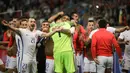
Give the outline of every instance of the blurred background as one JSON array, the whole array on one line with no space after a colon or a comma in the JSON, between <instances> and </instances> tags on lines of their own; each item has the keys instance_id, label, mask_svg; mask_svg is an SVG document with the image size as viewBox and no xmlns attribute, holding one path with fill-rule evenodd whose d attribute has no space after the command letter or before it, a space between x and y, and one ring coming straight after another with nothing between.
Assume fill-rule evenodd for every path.
<instances>
[{"instance_id":1,"label":"blurred background","mask_svg":"<svg viewBox=\"0 0 130 73\"><path fill-rule=\"evenodd\" d=\"M33 17L37 20L37 24L39 25L41 21L42 21L49 18L52 15L60 11L64 11L65 13L70 15L71 13L75 11L79 13L80 17L80 21L83 26L85 27L88 19L89 17L93 17L95 18L101 16L108 20L109 21L111 26L117 26L128 25L128 24L130 20L130 0L0 0L0 20L3 19L9 20L14 17L26 16L27 17Z\"/></svg>"}]
</instances>

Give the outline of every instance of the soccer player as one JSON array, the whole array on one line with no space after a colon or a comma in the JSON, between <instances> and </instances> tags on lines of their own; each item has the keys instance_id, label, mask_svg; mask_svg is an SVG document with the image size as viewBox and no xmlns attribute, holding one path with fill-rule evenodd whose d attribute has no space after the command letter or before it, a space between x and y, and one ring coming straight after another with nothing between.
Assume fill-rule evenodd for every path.
<instances>
[{"instance_id":1,"label":"soccer player","mask_svg":"<svg viewBox=\"0 0 130 73\"><path fill-rule=\"evenodd\" d=\"M17 50L16 56L17 58L17 67L16 65L18 73L20 73L20 68L21 70L20 66L22 62L21 63L22 58L21 60L22 52L22 48L23 50L22 46L23 44L21 38L18 34L15 34L15 41L17 48L16 46ZM17 24L17 28L21 28L26 29L28 24L28 19L26 18L22 18L21 20L20 18L20 22L19 20L20 24Z\"/></svg>"},{"instance_id":2,"label":"soccer player","mask_svg":"<svg viewBox=\"0 0 130 73\"><path fill-rule=\"evenodd\" d=\"M53 35L52 38L54 42L54 50L53 48L54 58L55 72L60 73L64 72L63 71L63 68L65 68L67 72L68 73L73 73L75 72L74 59L74 55L72 45L72 38L71 40L72 35L74 32L75 28L73 27L71 27L71 25L68 21L68 20L63 21L64 17L65 16L61 16L65 13L64 12L60 12L50 18L49 21L51 20L51 21L55 20L55 22L51 23L51 27L50 30L52 31L54 30L56 26L62 27L63 29L59 32Z\"/></svg>"},{"instance_id":3,"label":"soccer player","mask_svg":"<svg viewBox=\"0 0 130 73\"><path fill-rule=\"evenodd\" d=\"M1 43L3 45L0 45L0 57L2 61L1 60L1 64L3 61L3 66L1 67L5 67L6 69L6 66L5 66L7 62L6 63L7 55L8 46L11 45L9 41L11 40L10 37L12 37L11 34L11 30L6 30L4 33L3 38L3 42L2 40L3 44Z\"/></svg>"},{"instance_id":4,"label":"soccer player","mask_svg":"<svg viewBox=\"0 0 130 73\"><path fill-rule=\"evenodd\" d=\"M127 26L120 28L115 28L110 26L108 22L107 23L106 30L114 34L114 33L118 33L122 32L126 30L129 30L130 28ZM89 37L90 40L92 36L95 32L97 32L99 27L98 22L100 19L97 19L95 27L96 25L97 28L96 29L92 31Z\"/></svg>"},{"instance_id":5,"label":"soccer player","mask_svg":"<svg viewBox=\"0 0 130 73\"><path fill-rule=\"evenodd\" d=\"M6 71L6 68L2 60L0 58L0 73L2 73ZM10 43L7 41L0 41L0 49L6 50L8 48L3 46L4 45Z\"/></svg>"},{"instance_id":6,"label":"soccer player","mask_svg":"<svg viewBox=\"0 0 130 73\"><path fill-rule=\"evenodd\" d=\"M76 67L77 65L76 69L77 67L76 71L79 73L81 73L79 72L83 73L83 64L84 66L83 59L83 52L84 46L84 42L80 40L80 36L84 36L85 37L81 37L85 39L86 30L83 28L83 26L78 23L79 19L79 17L78 13L74 12L73 11L71 18L72 16L72 20L70 21L74 22L75 27L75 31L73 35L73 43L75 51L76 61Z\"/></svg>"},{"instance_id":7,"label":"soccer player","mask_svg":"<svg viewBox=\"0 0 130 73\"><path fill-rule=\"evenodd\" d=\"M11 34L10 40L11 39L9 42L8 48L9 48L7 52L8 56L7 54L6 67L8 69L8 73L18 72L16 70L16 50L17 52L15 39L15 34L13 31ZM13 27L15 27L19 26L19 22L18 18L13 18L12 21L9 22L9 25Z\"/></svg>"},{"instance_id":8,"label":"soccer player","mask_svg":"<svg viewBox=\"0 0 130 73\"><path fill-rule=\"evenodd\" d=\"M128 72L130 69L130 57L129 53L130 49L129 51L130 45L130 35L129 37L130 30L127 30L121 33L120 34L118 38L119 43L121 44L125 44L125 49L122 63L122 73L128 73Z\"/></svg>"},{"instance_id":9,"label":"soccer player","mask_svg":"<svg viewBox=\"0 0 130 73\"><path fill-rule=\"evenodd\" d=\"M38 72L37 71L37 65L36 56L37 50L35 50L32 62L33 72L34 73ZM29 18L28 20L28 24L34 24L34 28L32 32L36 33L36 27L37 29L36 20L33 18Z\"/></svg>"},{"instance_id":10,"label":"soccer player","mask_svg":"<svg viewBox=\"0 0 130 73\"><path fill-rule=\"evenodd\" d=\"M91 50L91 46L90 45L88 46L84 49L84 70L83 68L84 73L96 73L96 65L92 58ZM86 41L87 39L89 36L89 35L94 28L94 20L89 20L88 23L86 33Z\"/></svg>"},{"instance_id":11,"label":"soccer player","mask_svg":"<svg viewBox=\"0 0 130 73\"><path fill-rule=\"evenodd\" d=\"M22 61L20 62L22 62L20 66L20 70L21 68L20 72L23 73L31 73L29 72L34 73L36 72L34 71L33 71L35 67L31 67L33 59L35 54L34 53L36 49L34 48L36 48L36 44L38 37L39 36L44 37L48 37L52 35L56 32L61 30L61 28L57 28L53 31L49 33L45 33L38 30L37 29L34 33L33 30L35 29L35 25L37 24L28 23L28 25L27 29L17 28L9 26L6 22L2 21L3 24L8 27L12 30L14 31L21 36L22 44L23 42L22 47L22 53L21 57Z\"/></svg>"},{"instance_id":12,"label":"soccer player","mask_svg":"<svg viewBox=\"0 0 130 73\"><path fill-rule=\"evenodd\" d=\"M78 69L76 70L80 73L81 72L83 72L83 55L84 43L80 40L80 36L84 36L82 38L86 39L85 38L86 30L84 29L82 25L78 24L75 22L76 23L75 28L76 28L74 33L73 36L73 43L75 51L76 59L76 64Z\"/></svg>"},{"instance_id":13,"label":"soccer player","mask_svg":"<svg viewBox=\"0 0 130 73\"><path fill-rule=\"evenodd\" d=\"M77 25L79 21L79 17L78 13L74 12L73 12L71 17L73 21L74 20L76 24L77 22Z\"/></svg>"},{"instance_id":14,"label":"soccer player","mask_svg":"<svg viewBox=\"0 0 130 73\"><path fill-rule=\"evenodd\" d=\"M108 68L108 69L110 73L113 65L113 54L112 56L113 50L112 52L113 48L113 44L114 46L115 47L117 52L120 59L121 60L122 58L121 49L118 44L116 40L114 35L105 29L107 24L107 22L103 19L102 19L98 22L99 26L99 30L97 32L96 31L92 37L92 42L91 46L92 56L94 60L97 65L97 73L104 73L106 68Z\"/></svg>"},{"instance_id":15,"label":"soccer player","mask_svg":"<svg viewBox=\"0 0 130 73\"><path fill-rule=\"evenodd\" d=\"M53 53L54 43L51 37L47 37L49 38L45 38L45 42L44 43L45 47L46 61L46 73L54 73L54 62ZM48 21L44 21L42 24L42 31L48 33L50 28L50 23Z\"/></svg>"},{"instance_id":16,"label":"soccer player","mask_svg":"<svg viewBox=\"0 0 130 73\"><path fill-rule=\"evenodd\" d=\"M13 31L11 35L12 35L12 37L10 37L10 39L13 39L9 41L9 46L10 48L8 50L7 54L9 55L7 56L6 67L8 69L8 73L13 73L13 72L16 72L17 73L18 66L20 62L18 62L19 60L18 52L19 52L19 46L17 45L18 44L18 41L17 40L20 40L20 37L16 34ZM24 28L25 26L27 26L27 21L26 20L19 20L17 19L17 20L15 20L15 23L12 23L12 22L14 22L14 21L13 21L14 19L11 21L11 23L9 23L12 27L16 27L19 28L20 27L20 28ZM20 24L19 24L19 21L20 21ZM11 44L14 44L11 46ZM17 55L16 55L16 52L17 52ZM21 44L23 44L21 43ZM16 57L18 57L16 58ZM15 18L16 19L16 18ZM15 25L14 24L15 24ZM11 46L11 47L10 46ZM17 59L17 60L16 60ZM16 69L17 68L17 69Z\"/></svg>"}]
</instances>

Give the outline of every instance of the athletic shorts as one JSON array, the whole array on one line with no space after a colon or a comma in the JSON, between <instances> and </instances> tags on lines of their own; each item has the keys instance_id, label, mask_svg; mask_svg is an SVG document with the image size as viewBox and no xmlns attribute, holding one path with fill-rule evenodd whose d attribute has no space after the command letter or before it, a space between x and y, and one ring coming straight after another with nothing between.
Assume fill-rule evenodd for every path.
<instances>
[{"instance_id":1,"label":"athletic shorts","mask_svg":"<svg viewBox=\"0 0 130 73\"><path fill-rule=\"evenodd\" d=\"M77 65L76 69L77 67L76 72L81 72L82 73L83 72L83 68L84 64L83 54L81 54L77 53L76 56L76 60L75 58L76 62L76 67Z\"/></svg>"},{"instance_id":2,"label":"athletic shorts","mask_svg":"<svg viewBox=\"0 0 130 73\"><path fill-rule=\"evenodd\" d=\"M54 59L46 59L46 73L54 73Z\"/></svg>"},{"instance_id":3,"label":"athletic shorts","mask_svg":"<svg viewBox=\"0 0 130 73\"><path fill-rule=\"evenodd\" d=\"M22 62L21 57L17 56L17 66L16 67L18 72L20 72L21 68L20 67L22 64L21 60Z\"/></svg>"},{"instance_id":4,"label":"athletic shorts","mask_svg":"<svg viewBox=\"0 0 130 73\"><path fill-rule=\"evenodd\" d=\"M111 68L112 70L113 64L113 56L108 57L106 56L98 56L97 58L99 62L99 65L97 65L97 73L104 73L105 72L105 68Z\"/></svg>"},{"instance_id":5,"label":"athletic shorts","mask_svg":"<svg viewBox=\"0 0 130 73\"><path fill-rule=\"evenodd\" d=\"M37 71L37 63L35 59L30 59L26 60L23 60L21 61L20 70L19 72L24 73L36 73Z\"/></svg>"},{"instance_id":6,"label":"athletic shorts","mask_svg":"<svg viewBox=\"0 0 130 73\"><path fill-rule=\"evenodd\" d=\"M84 62L83 64L83 54L79 54L81 55L77 54L76 57L76 65L79 66L83 66Z\"/></svg>"},{"instance_id":7,"label":"athletic shorts","mask_svg":"<svg viewBox=\"0 0 130 73\"><path fill-rule=\"evenodd\" d=\"M129 70L130 70L130 60L123 59L122 64L122 69Z\"/></svg>"},{"instance_id":8,"label":"athletic shorts","mask_svg":"<svg viewBox=\"0 0 130 73\"><path fill-rule=\"evenodd\" d=\"M11 69L17 68L16 67L16 63L17 65L16 58L17 57L11 57L7 56L6 64L6 68Z\"/></svg>"},{"instance_id":9,"label":"athletic shorts","mask_svg":"<svg viewBox=\"0 0 130 73\"><path fill-rule=\"evenodd\" d=\"M54 62L55 68L55 72L63 72L63 68L65 68L67 72L75 72L74 58L74 55L72 51L65 51L67 52L55 53L54 56Z\"/></svg>"},{"instance_id":10,"label":"athletic shorts","mask_svg":"<svg viewBox=\"0 0 130 73\"><path fill-rule=\"evenodd\" d=\"M88 58L84 57L84 68L83 72L96 72L96 63L93 61L88 60Z\"/></svg>"}]
</instances>

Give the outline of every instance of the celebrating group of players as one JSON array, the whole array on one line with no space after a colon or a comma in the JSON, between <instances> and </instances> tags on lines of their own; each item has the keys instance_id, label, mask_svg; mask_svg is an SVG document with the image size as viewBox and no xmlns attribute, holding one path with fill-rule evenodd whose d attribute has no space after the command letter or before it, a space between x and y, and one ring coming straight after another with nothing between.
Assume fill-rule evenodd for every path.
<instances>
[{"instance_id":1,"label":"celebrating group of players","mask_svg":"<svg viewBox=\"0 0 130 73\"><path fill-rule=\"evenodd\" d=\"M1 58L0 61L0 70L3 72L7 71L9 73L53 73L55 72L60 73L64 72L71 73L77 72L76 73L107 73L111 73L113 68L113 52L117 51L119 58L119 62L124 62L122 66L122 72L127 73L130 67L129 54L129 42L130 38L129 33L129 26L126 26L122 28L116 28L110 27L108 23L105 19L101 18L94 20L94 18L89 18L88 21L87 25L85 28L77 22L79 22L79 15L76 13L72 13L71 17L70 17L63 12L62 11L52 16L47 20L43 21L41 25L41 30L37 30L37 26L36 22L34 18L22 18L18 19L14 18L13 20L8 22L4 20L2 22L3 26L8 27L8 29L4 34L3 41L4 42L0 42L0 49L7 50L7 54L5 63L5 65ZM119 43L121 44L125 44L126 46L124 55L122 61L122 52ZM118 43L114 35L114 33L121 33L118 38ZM8 39L4 39L6 37L8 37Z\"/></svg>"}]
</instances>

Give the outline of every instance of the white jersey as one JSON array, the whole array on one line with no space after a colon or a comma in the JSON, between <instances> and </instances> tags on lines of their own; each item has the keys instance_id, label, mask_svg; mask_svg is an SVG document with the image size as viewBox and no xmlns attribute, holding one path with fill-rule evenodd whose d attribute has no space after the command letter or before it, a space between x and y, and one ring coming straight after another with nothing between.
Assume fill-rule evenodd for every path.
<instances>
[{"instance_id":1,"label":"white jersey","mask_svg":"<svg viewBox=\"0 0 130 73\"><path fill-rule=\"evenodd\" d=\"M22 53L23 41L22 41L20 36L16 34L15 37L17 48L17 52L16 56L19 57L20 57Z\"/></svg>"},{"instance_id":2,"label":"white jersey","mask_svg":"<svg viewBox=\"0 0 130 73\"><path fill-rule=\"evenodd\" d=\"M115 33L116 28L112 27L107 27L106 30L112 33Z\"/></svg>"},{"instance_id":3,"label":"white jersey","mask_svg":"<svg viewBox=\"0 0 130 73\"><path fill-rule=\"evenodd\" d=\"M90 33L89 38L92 39L93 34L99 30L100 29L96 29L94 30Z\"/></svg>"},{"instance_id":4,"label":"white jersey","mask_svg":"<svg viewBox=\"0 0 130 73\"><path fill-rule=\"evenodd\" d=\"M112 27L107 27L106 30L112 33L115 33L116 28ZM89 38L91 39L94 33L98 31L100 29L96 29L94 30L90 33Z\"/></svg>"},{"instance_id":5,"label":"white jersey","mask_svg":"<svg viewBox=\"0 0 130 73\"><path fill-rule=\"evenodd\" d=\"M17 61L17 66L16 66L18 71L20 71L21 68L20 67L22 64L22 62L21 62L23 58L22 56L23 54L23 42L20 36L16 34L15 37L17 48L17 55L16 53Z\"/></svg>"},{"instance_id":6,"label":"white jersey","mask_svg":"<svg viewBox=\"0 0 130 73\"><path fill-rule=\"evenodd\" d=\"M119 38L122 39L124 39L124 41L130 41L130 30L126 31L128 30L125 31L121 33L120 34ZM130 60L130 43L127 45L125 45L124 58L125 59Z\"/></svg>"},{"instance_id":7,"label":"white jersey","mask_svg":"<svg viewBox=\"0 0 130 73\"><path fill-rule=\"evenodd\" d=\"M23 52L23 60L26 60L24 59L28 60L32 60L33 59L36 48L36 43L39 35L40 36L41 36L43 32L36 30L38 31L32 32L31 31L27 29L23 29L19 28L19 30L21 33L21 37L23 41L23 50L22 48Z\"/></svg>"}]
</instances>

